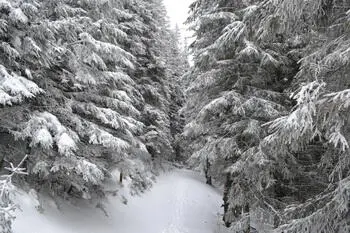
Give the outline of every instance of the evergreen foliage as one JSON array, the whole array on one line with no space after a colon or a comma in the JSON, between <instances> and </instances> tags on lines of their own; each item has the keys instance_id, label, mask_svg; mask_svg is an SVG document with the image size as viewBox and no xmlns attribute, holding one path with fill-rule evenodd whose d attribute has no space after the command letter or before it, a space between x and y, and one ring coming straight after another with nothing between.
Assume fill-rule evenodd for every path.
<instances>
[{"instance_id":1,"label":"evergreen foliage","mask_svg":"<svg viewBox=\"0 0 350 233\"><path fill-rule=\"evenodd\" d=\"M251 227L269 232L349 232L349 194L348 118L346 113L349 107L348 94L348 79L349 12L350 6L348 1L258 0L254 1L206 1L196 0L191 6L191 15L188 20L195 32L196 40L191 46L194 52L194 66L186 76L188 101L182 112L186 114L187 122L182 139L186 143L187 155L192 166L201 168L207 178L208 183L212 183L212 177L217 182L225 184L224 201L224 220L233 232L250 232Z\"/></svg>"},{"instance_id":2,"label":"evergreen foliage","mask_svg":"<svg viewBox=\"0 0 350 233\"><path fill-rule=\"evenodd\" d=\"M131 177L131 193L138 193L148 188L165 162L187 160L190 166L203 172L209 185L223 185L224 224L233 232L250 232L254 229L267 232L331 232L344 233L350 231L350 198L349 113L350 3L346 0L211 0L196 0L191 4L188 23L195 32L195 40L191 45L194 66L189 67L186 51L182 47L179 29L170 30L165 8L161 0L0 0L0 161L2 176L1 184L0 225L4 232L11 233L12 205L9 186L15 174L29 173L22 180L31 188L56 198L70 199L77 198L90 200L103 197L107 194L106 184L120 185L126 177ZM11 162L11 167L5 172L5 161ZM120 176L113 178L116 170ZM22 154L29 154L23 161ZM16 169L12 164L20 164Z\"/></svg>"},{"instance_id":3,"label":"evergreen foliage","mask_svg":"<svg viewBox=\"0 0 350 233\"><path fill-rule=\"evenodd\" d=\"M169 110L174 98L182 92L171 88L181 73L172 69L177 68L176 59L183 61L181 54L170 55L178 47L177 37L171 43L167 40L174 34L168 27L165 9L160 0L149 1L141 0L124 1L110 0L101 1L89 0L74 1L66 0L14 0L1 0L0 5L0 83L0 138L1 160L19 161L19 150L28 154L28 160L25 164L29 175L24 178L30 186L54 197L91 199L104 196L106 192L104 184L108 181L119 182L112 175L112 171L117 170L125 177L132 177L132 192L141 192L149 187L158 168L154 166L161 159L167 160L174 157L174 136L170 131L170 118L174 118L175 110ZM167 66L169 58L174 59L173 64Z\"/></svg>"},{"instance_id":4,"label":"evergreen foliage","mask_svg":"<svg viewBox=\"0 0 350 233\"><path fill-rule=\"evenodd\" d=\"M26 155L16 167L10 162L10 167L4 167L10 173L5 175L1 175L0 180L0 228L1 232L6 233L10 233L12 232L11 228L12 220L15 219L14 213L17 207L17 205L12 201L12 197L14 193L14 187L12 183L13 177L16 175L26 175L25 169L21 167L27 158Z\"/></svg>"}]
</instances>

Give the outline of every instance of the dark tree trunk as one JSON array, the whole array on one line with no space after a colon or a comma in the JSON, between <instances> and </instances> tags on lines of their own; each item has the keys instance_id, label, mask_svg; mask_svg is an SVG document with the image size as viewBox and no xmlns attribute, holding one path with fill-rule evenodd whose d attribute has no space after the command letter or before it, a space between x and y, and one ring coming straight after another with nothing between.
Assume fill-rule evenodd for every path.
<instances>
[{"instance_id":1,"label":"dark tree trunk","mask_svg":"<svg viewBox=\"0 0 350 233\"><path fill-rule=\"evenodd\" d=\"M123 179L123 173L121 172L120 171L119 182L122 183Z\"/></svg>"},{"instance_id":2,"label":"dark tree trunk","mask_svg":"<svg viewBox=\"0 0 350 233\"><path fill-rule=\"evenodd\" d=\"M206 184L211 185L212 185L212 180L211 176L206 177L207 179Z\"/></svg>"},{"instance_id":3,"label":"dark tree trunk","mask_svg":"<svg viewBox=\"0 0 350 233\"><path fill-rule=\"evenodd\" d=\"M231 222L226 220L225 217L226 213L230 210L228 209L229 205L229 192L231 188L233 182L231 178L231 174L229 173L227 173L226 176L226 180L224 190L223 198L224 204L223 203L224 210L224 214L223 219L225 223L226 227L230 227L231 223Z\"/></svg>"},{"instance_id":4,"label":"dark tree trunk","mask_svg":"<svg viewBox=\"0 0 350 233\"><path fill-rule=\"evenodd\" d=\"M208 157L206 160L206 165L204 170L206 179L206 184L211 185L212 185L212 178L209 174L211 164L210 163Z\"/></svg>"}]
</instances>

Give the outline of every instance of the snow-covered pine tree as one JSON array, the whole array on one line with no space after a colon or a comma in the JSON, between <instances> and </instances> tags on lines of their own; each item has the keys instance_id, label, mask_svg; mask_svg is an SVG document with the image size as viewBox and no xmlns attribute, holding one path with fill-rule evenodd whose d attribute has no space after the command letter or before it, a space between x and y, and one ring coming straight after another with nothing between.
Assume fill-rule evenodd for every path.
<instances>
[{"instance_id":1,"label":"snow-covered pine tree","mask_svg":"<svg viewBox=\"0 0 350 233\"><path fill-rule=\"evenodd\" d=\"M50 191L55 195L76 195L88 198L92 195L102 194L102 181L110 176L109 172L116 167L128 175L135 173L138 178L149 183L147 174L141 179L142 167L133 167L131 160L144 160L148 154L145 147L137 137L142 131L143 125L139 120L141 113L135 106L143 99L135 87L136 83L128 76L127 71L133 68L134 57L122 47L127 35L117 26L124 16L121 4L115 1L81 1L77 2L65 1L36 1L31 4L18 1L18 6L31 17L26 29L22 27L21 32L8 34L13 36L20 35L11 40L13 46L22 47L20 58L31 67L30 76L46 93L36 99L23 114L21 122L14 122L8 129L16 138L27 141L30 156L28 166L30 174L28 181ZM10 108L17 116L21 113L18 108Z\"/></svg>"},{"instance_id":2,"label":"snow-covered pine tree","mask_svg":"<svg viewBox=\"0 0 350 233\"><path fill-rule=\"evenodd\" d=\"M249 232L249 227L257 227L268 232L349 232L349 193L348 118L346 114L348 106L348 51L349 5L348 1L304 1L300 0L288 1L268 1L237 1L228 3L227 1L195 1L192 6L192 15L189 20L195 23L197 39L193 46L195 53L195 67L187 77L193 78L188 91L189 100L185 111L190 121L185 130L185 136L194 138L190 141L191 161L202 166L208 177L222 178L222 168L229 166L224 193L225 223L231 226L232 232ZM223 160L221 167L214 167L219 159ZM226 154L230 155L225 161L219 157ZM222 71L226 72L227 79L223 79ZM193 84L201 86L195 90ZM286 99L291 93L292 99ZM216 98L221 94L224 98ZM205 100L202 105L199 100Z\"/></svg>"},{"instance_id":3,"label":"snow-covered pine tree","mask_svg":"<svg viewBox=\"0 0 350 233\"><path fill-rule=\"evenodd\" d=\"M178 25L175 25L174 29L170 30L169 31L167 37L167 46L166 59L167 59L166 63L168 72L170 76L181 77L183 76L185 72L189 69L189 66L188 55L186 51L187 49L185 44L184 43L184 39L182 39L182 37L180 29Z\"/></svg>"},{"instance_id":4,"label":"snow-covered pine tree","mask_svg":"<svg viewBox=\"0 0 350 233\"><path fill-rule=\"evenodd\" d=\"M4 1L0 1L0 55L0 124L0 160L1 170L6 165L5 160L6 159L14 164L18 164L27 150L26 146L22 143L14 142L14 137L10 134L10 130L14 128L19 124L24 121L25 116L29 113L28 109L33 98L43 93L45 91L37 85L33 79L32 70L31 65L26 62L26 58L31 54L35 56L39 54L39 49L30 38L25 33L30 26L33 17L37 11L37 7L28 2L22 4L21 1Z\"/></svg>"},{"instance_id":5,"label":"snow-covered pine tree","mask_svg":"<svg viewBox=\"0 0 350 233\"><path fill-rule=\"evenodd\" d=\"M150 1L130 1L129 3L137 17L130 22L131 31L137 29L137 32L130 42L130 47L133 48L133 54L136 58L137 67L135 74L139 88L145 101L143 109L143 123L147 126L143 136L148 150L152 156L153 161L159 164L161 160L175 159L174 148L174 132L171 132L173 119L176 115L175 110L171 107L181 93L176 83L178 78L186 68L184 65L183 71L179 71L179 67L175 66L174 62L183 62L184 58L178 50L179 43L178 38L174 37L174 33L170 30L165 8L162 1L156 0Z\"/></svg>"},{"instance_id":6,"label":"snow-covered pine tree","mask_svg":"<svg viewBox=\"0 0 350 233\"><path fill-rule=\"evenodd\" d=\"M167 75L170 81L170 107L169 111L170 127L170 131L172 138L172 146L174 150L175 154L175 160L182 162L183 160L183 148L180 134L183 132L184 122L184 117L180 114L180 110L183 105L185 100L184 93L182 87L182 78L189 69L188 55L186 51L187 48L182 43L182 36L178 25L176 25L174 30L169 31L167 47L166 63L167 65Z\"/></svg>"},{"instance_id":7,"label":"snow-covered pine tree","mask_svg":"<svg viewBox=\"0 0 350 233\"><path fill-rule=\"evenodd\" d=\"M163 140L158 148L172 152L171 138L168 111L170 98L169 83L165 71L163 48L168 30L164 20L158 17L163 11L159 3L139 0L131 1L93 1L89 0L77 1L62 0L58 1L4 1L0 5L2 51L9 56L1 56L1 76L0 88L2 109L0 122L2 157L12 161L16 160L19 151L24 151L30 155L27 164L29 175L26 179L32 187L59 197L77 197L90 198L104 195L104 181L111 178L111 171L118 169L122 175L117 178L132 177L134 191L142 191L151 184L152 173L150 143L157 143L157 137ZM159 105L144 104L147 93L152 93L159 98ZM150 116L152 120L156 113L156 130L145 124ZM167 158L172 156L163 154Z\"/></svg>"},{"instance_id":8,"label":"snow-covered pine tree","mask_svg":"<svg viewBox=\"0 0 350 233\"><path fill-rule=\"evenodd\" d=\"M287 111L290 104L284 92L296 72L297 60L292 57L285 56L291 49L281 39L279 35L272 35L272 38L261 38L260 24L263 19L270 16L270 12L264 10L264 1L236 1L232 2L224 1L196 1L191 5L192 15L187 22L193 24L197 39L192 45L195 55L193 68L186 78L191 80L187 90L188 101L184 110L189 120L185 128L184 137L188 140L189 161L196 167L200 167L210 184L213 178L221 183L225 182L224 206L225 212L224 220L227 225L241 226L236 232L243 232L249 228L250 222L250 213L255 209L266 204L262 196L274 196L275 190L273 172L269 157L260 145L261 141L266 135L266 129L261 125L280 116Z\"/></svg>"},{"instance_id":9,"label":"snow-covered pine tree","mask_svg":"<svg viewBox=\"0 0 350 233\"><path fill-rule=\"evenodd\" d=\"M270 155L275 155L274 166L278 169L284 170L284 176L278 177L280 183L284 185L284 192L280 193L279 199L281 202L275 232L346 232L350 231L349 216L349 179L350 171L348 144L349 140L348 117L346 112L348 112L349 60L348 46L349 42L349 13L350 5L348 1L295 1L291 6L289 1L281 1L277 4L271 4L275 17L280 19L280 31L287 38L293 38L289 43L298 44L298 48L294 49L291 54L300 57L300 68L293 81L293 87L295 91L291 96L295 103L293 109L286 115L273 121L268 124L271 134L264 139L263 145ZM267 25L268 30L275 30Z\"/></svg>"}]
</instances>

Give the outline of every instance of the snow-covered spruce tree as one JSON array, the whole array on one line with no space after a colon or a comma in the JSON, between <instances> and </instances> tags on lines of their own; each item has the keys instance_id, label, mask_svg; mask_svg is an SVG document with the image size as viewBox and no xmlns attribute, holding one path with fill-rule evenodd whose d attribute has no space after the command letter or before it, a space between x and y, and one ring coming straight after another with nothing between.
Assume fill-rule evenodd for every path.
<instances>
[{"instance_id":1,"label":"snow-covered spruce tree","mask_svg":"<svg viewBox=\"0 0 350 233\"><path fill-rule=\"evenodd\" d=\"M225 213L235 212L235 216L225 215L225 221L228 225L235 218L240 218L242 209L247 213L254 200L256 191L261 189L261 184L270 180L269 168L264 169L266 157L261 150L259 143L266 133L261 125L279 116L286 111L284 90L293 74L293 60L285 56L288 48L282 44L276 43L267 44L260 40L256 34L257 24L263 16L256 12L257 8L253 1L249 4L244 1L229 2L225 1L195 1L192 5L192 15L189 19L189 23L193 23L197 38L192 45L195 55L193 68L186 78L190 80L187 92L187 104L183 111L187 114L188 123L185 128L184 137L189 143L188 149L190 162L195 166L199 166L205 174L208 184L212 183L212 178L222 183L224 182L226 175L225 171L233 164L232 177L228 179L229 183L226 188L234 193L235 203L229 204L225 201ZM257 175L251 172L257 169L265 171ZM248 161L255 161L247 166Z\"/></svg>"},{"instance_id":2,"label":"snow-covered spruce tree","mask_svg":"<svg viewBox=\"0 0 350 233\"><path fill-rule=\"evenodd\" d=\"M296 1L291 6L289 1L281 1L274 6L274 16L281 19L280 23L282 32L289 38L296 38L301 48L292 52L301 57L299 72L294 76L293 86L298 87L292 97L295 101L294 107L289 114L273 121L268 124L271 134L264 139L263 146L270 155L274 157L274 167L283 171L283 176L279 178L286 189L279 198L281 203L278 215L278 221L275 221L276 232L350 232L349 180L350 170L348 145L349 137L349 120L347 115L349 104L348 96L349 78L349 13L350 5L348 1L314 1L310 2ZM282 200L282 195L289 198Z\"/></svg>"},{"instance_id":3,"label":"snow-covered spruce tree","mask_svg":"<svg viewBox=\"0 0 350 233\"><path fill-rule=\"evenodd\" d=\"M1 147L8 151L7 160L14 160L18 150L24 150L30 155L27 164L29 175L26 180L38 190L48 192L54 196L91 198L104 195L104 181L111 178L111 171L117 169L121 172L120 181L127 175L132 179L135 191L142 191L151 184L151 154L146 146L153 136L152 131L145 127L145 116L149 116L143 107L145 92L155 92L156 85L145 86L142 80L143 72L160 68L159 61L151 60L156 57L152 48L155 44L164 43L165 37L156 37L166 25L154 21L159 11L147 1L93 1L89 0L77 1L62 0L58 1L1 1L1 38L4 42L2 49L10 56L1 56L3 65L1 77L8 82L1 82L3 113L1 120L2 140ZM162 112L157 124L168 124L156 132L165 140L169 139L168 116ZM36 96L36 98L19 105L20 101ZM160 86L162 81L158 81L160 92L169 87ZM162 79L166 77L158 74L152 78ZM169 103L165 101L163 108L167 108ZM160 97L168 95L169 90ZM19 104L14 107L9 104ZM161 59L165 56L158 55Z\"/></svg>"},{"instance_id":4,"label":"snow-covered spruce tree","mask_svg":"<svg viewBox=\"0 0 350 233\"><path fill-rule=\"evenodd\" d=\"M37 8L28 3L22 5L20 1L1 1L0 6L0 81L0 164L2 169L5 164L4 161L5 157L16 165L21 160L27 149L22 143L14 143L13 137L10 133L10 130L22 122L29 111L28 109L29 103L33 98L43 93L43 90L34 82L30 65L26 63L25 56L29 56L29 54L36 54L37 47L32 44L32 40L26 36L25 31L28 30L33 15Z\"/></svg>"},{"instance_id":5,"label":"snow-covered spruce tree","mask_svg":"<svg viewBox=\"0 0 350 233\"><path fill-rule=\"evenodd\" d=\"M23 55L32 52L28 50L33 49L34 54L35 47L30 46L31 41L29 37L25 37L24 31L27 30L30 20L29 16L25 15L24 10L20 6L20 1L1 1L0 6L0 55L0 106L10 106L24 102L26 99L30 99L43 92L32 80L33 78L29 65L24 63ZM0 113L1 124L0 129L1 133L6 130L6 128L18 123L18 118L11 114L11 110L7 108L2 108ZM19 110L17 115L22 114Z\"/></svg>"},{"instance_id":6,"label":"snow-covered spruce tree","mask_svg":"<svg viewBox=\"0 0 350 233\"><path fill-rule=\"evenodd\" d=\"M136 58L138 66L135 73L140 90L145 101L143 109L143 123L147 126L143 136L148 150L152 156L152 160L158 164L162 160L171 160L175 159L174 149L175 145L174 137L177 132L171 132L175 127L172 125L177 115L174 104L177 100L178 96L182 96L176 80L183 74L177 65L185 59L179 51L178 37L174 37L174 33L170 30L166 14L165 8L160 0L153 0L151 1L130 1L129 3L137 17L134 21L130 22L131 28L133 30L137 29L137 32L130 42L130 47L133 48L133 53ZM183 70L187 68L183 66Z\"/></svg>"},{"instance_id":7,"label":"snow-covered spruce tree","mask_svg":"<svg viewBox=\"0 0 350 233\"><path fill-rule=\"evenodd\" d=\"M236 1L232 4L225 1L208 2L204 1L196 1L192 6L192 16L190 20L195 20L197 40L193 45L196 55L195 59L196 65L188 77L193 80L189 87L188 95L190 99L185 110L190 121L185 130L185 136L193 137L191 161L202 166L207 177L223 177L219 172L229 166L224 193L225 223L231 226L232 232L249 232L249 227L258 227L260 231L274 232L349 232L349 203L348 178L349 174L348 139L347 94L348 78L348 55L349 3L345 1ZM281 93L289 94L300 85L290 102ZM228 78L220 83L222 71L226 71ZM197 89L193 89L193 84L202 85ZM219 156L230 155L225 161ZM227 47L216 47L224 42ZM224 98L216 99L220 92ZM217 169L216 162L223 160ZM270 114L263 116L266 108ZM200 105L199 99L206 101ZM265 133L269 126L269 136ZM227 98L227 94L231 94L232 98ZM268 124L262 124L276 118ZM263 105L259 99L266 101ZM260 89L258 97L256 89Z\"/></svg>"},{"instance_id":8,"label":"snow-covered spruce tree","mask_svg":"<svg viewBox=\"0 0 350 233\"><path fill-rule=\"evenodd\" d=\"M181 133L183 132L184 122L184 117L180 114L180 110L184 104L184 95L182 82L182 78L185 73L189 70L189 65L188 56L185 45L181 45L181 34L178 25L176 25L175 29L170 31L168 36L167 53L167 74L170 79L170 107L169 111L170 127L170 131L172 138L172 144L175 154L175 160L183 163L184 157L183 159L184 149L181 140Z\"/></svg>"},{"instance_id":9,"label":"snow-covered spruce tree","mask_svg":"<svg viewBox=\"0 0 350 233\"><path fill-rule=\"evenodd\" d=\"M186 41L182 41L182 37L180 29L178 25L176 25L173 30L169 30L167 37L166 44L167 48L166 52L166 56L167 62L166 61L167 69L168 73L170 73L169 76L176 77L182 77L184 74L189 68L189 66L188 55L186 51L187 49L185 44L183 43ZM178 80L177 82L174 83L178 83Z\"/></svg>"},{"instance_id":10,"label":"snow-covered spruce tree","mask_svg":"<svg viewBox=\"0 0 350 233\"><path fill-rule=\"evenodd\" d=\"M102 194L102 183L109 175L109 170L116 168L129 175L135 173L141 179L142 166L131 166L134 157L141 161L148 152L136 136L142 131L143 124L137 119L141 115L134 105L143 98L135 88L136 84L125 71L133 68L133 56L122 48L122 43L126 38L126 34L117 26L122 15L118 1L81 1L77 2L65 1L40 1L25 3L19 1L17 5L31 16L30 21L21 33L8 33L16 38L11 40L13 47L22 46L20 58L31 67L31 77L45 92L32 103L23 115L21 120L8 129L16 138L27 142L30 155L28 165L28 181L33 185L47 190L54 195L66 196L75 195L88 198L92 195ZM10 108L15 115L20 114L18 108ZM150 177L145 174L145 181Z\"/></svg>"}]
</instances>

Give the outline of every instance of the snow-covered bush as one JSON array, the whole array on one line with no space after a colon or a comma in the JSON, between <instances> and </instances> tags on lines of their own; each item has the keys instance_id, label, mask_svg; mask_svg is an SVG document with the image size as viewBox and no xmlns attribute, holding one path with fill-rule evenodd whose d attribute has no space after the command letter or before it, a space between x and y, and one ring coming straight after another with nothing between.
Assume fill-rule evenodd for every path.
<instances>
[{"instance_id":1,"label":"snow-covered bush","mask_svg":"<svg viewBox=\"0 0 350 233\"><path fill-rule=\"evenodd\" d=\"M12 180L15 175L26 175L25 168L21 168L24 162L28 158L25 156L20 163L16 167L10 162L10 167L5 167L9 174L1 175L0 180L0 231L4 233L12 233L12 222L15 218L14 212L17 207L15 203L13 203L12 198L14 194L14 187L12 183Z\"/></svg>"}]
</instances>

